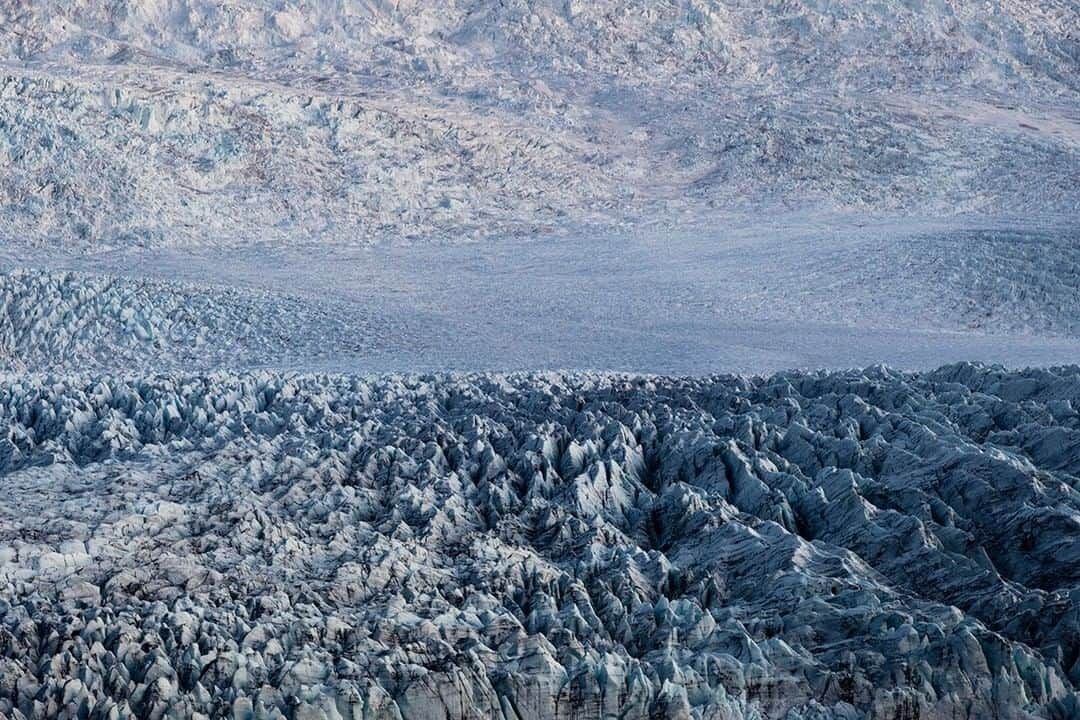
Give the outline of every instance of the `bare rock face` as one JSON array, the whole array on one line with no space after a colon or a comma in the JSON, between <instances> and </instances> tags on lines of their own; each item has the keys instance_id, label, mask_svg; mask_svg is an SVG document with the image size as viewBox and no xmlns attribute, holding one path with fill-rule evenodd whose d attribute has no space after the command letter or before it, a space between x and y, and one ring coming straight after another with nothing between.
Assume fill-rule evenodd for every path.
<instances>
[{"instance_id":1,"label":"bare rock face","mask_svg":"<svg viewBox=\"0 0 1080 720\"><path fill-rule=\"evenodd\" d=\"M918 375L876 368L861 372L691 379L602 375L417 376L368 379L264 373L86 379L11 375L0 390L5 435L0 441L0 716L15 718L622 718L799 719L910 718L1076 718L1080 710L1080 367L1012 373L976 365L957 365Z\"/></svg>"}]
</instances>

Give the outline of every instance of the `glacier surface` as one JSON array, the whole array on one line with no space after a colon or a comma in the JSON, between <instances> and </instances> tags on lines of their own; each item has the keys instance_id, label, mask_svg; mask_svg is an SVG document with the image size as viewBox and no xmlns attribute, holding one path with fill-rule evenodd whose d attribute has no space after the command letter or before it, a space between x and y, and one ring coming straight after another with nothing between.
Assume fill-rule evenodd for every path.
<instances>
[{"instance_id":1,"label":"glacier surface","mask_svg":"<svg viewBox=\"0 0 1080 720\"><path fill-rule=\"evenodd\" d=\"M20 374L0 387L0 413L10 429L0 450L5 501L0 510L0 709L6 717L601 718L1074 718L1080 705L1080 367L1018 372L961 363L918 375L885 370L688 379L605 374L415 375L366 379L259 372L124 379Z\"/></svg>"},{"instance_id":2,"label":"glacier surface","mask_svg":"<svg viewBox=\"0 0 1080 720\"><path fill-rule=\"evenodd\" d=\"M1017 367L1075 363L1080 357L1080 237L1075 224L1014 220L1010 226L959 223L943 226L939 219L834 224L815 214L779 228L754 223L674 233L594 235L563 239L491 239L482 243L340 248L307 245L222 249L146 249L80 254L0 249L0 367L33 371L135 373L261 368L354 373L465 370L594 369L673 374L863 367L880 363L911 371L967 360ZM45 270L26 270L28 261Z\"/></svg>"},{"instance_id":3,"label":"glacier surface","mask_svg":"<svg viewBox=\"0 0 1080 720\"><path fill-rule=\"evenodd\" d=\"M1080 8L1074 0L775 0L444 0L0 0L0 719L211 719L794 720L1074 720L1080 716Z\"/></svg>"},{"instance_id":4,"label":"glacier surface","mask_svg":"<svg viewBox=\"0 0 1080 720\"><path fill-rule=\"evenodd\" d=\"M314 237L325 243L559 235L625 227L670 227L719 214L808 209L855 213L1076 215L1080 133L1077 35L1080 8L1069 0L1022 3L786 0L764 6L732 0L603 0L453 0L449 2L290 2L10 0L0 4L0 153L10 165L0 177L0 231L30 246L123 247L294 242Z\"/></svg>"}]
</instances>

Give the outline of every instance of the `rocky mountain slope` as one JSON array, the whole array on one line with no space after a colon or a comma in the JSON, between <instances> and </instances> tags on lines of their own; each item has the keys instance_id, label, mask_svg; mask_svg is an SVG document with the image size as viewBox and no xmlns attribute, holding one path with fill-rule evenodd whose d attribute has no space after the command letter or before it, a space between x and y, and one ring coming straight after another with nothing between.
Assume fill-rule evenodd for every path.
<instances>
[{"instance_id":1,"label":"rocky mountain slope","mask_svg":"<svg viewBox=\"0 0 1080 720\"><path fill-rule=\"evenodd\" d=\"M859 372L687 380L609 375L410 376L373 379L258 374L160 377L142 380L14 377L0 389L0 412L9 428L0 455L6 503L0 504L0 710L6 717L471 718L1072 718L1080 711L1080 368L1016 372L959 364L919 375L875 369Z\"/></svg>"}]
</instances>

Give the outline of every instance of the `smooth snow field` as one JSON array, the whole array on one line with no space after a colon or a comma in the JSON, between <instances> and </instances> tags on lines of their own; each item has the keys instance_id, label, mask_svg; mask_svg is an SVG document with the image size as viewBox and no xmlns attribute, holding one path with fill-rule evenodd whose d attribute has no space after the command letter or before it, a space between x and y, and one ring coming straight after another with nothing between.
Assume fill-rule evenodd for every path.
<instances>
[{"instance_id":1,"label":"smooth snow field","mask_svg":"<svg viewBox=\"0 0 1080 720\"><path fill-rule=\"evenodd\" d=\"M1067 0L0 0L0 720L1080 720L1080 2Z\"/></svg>"}]
</instances>

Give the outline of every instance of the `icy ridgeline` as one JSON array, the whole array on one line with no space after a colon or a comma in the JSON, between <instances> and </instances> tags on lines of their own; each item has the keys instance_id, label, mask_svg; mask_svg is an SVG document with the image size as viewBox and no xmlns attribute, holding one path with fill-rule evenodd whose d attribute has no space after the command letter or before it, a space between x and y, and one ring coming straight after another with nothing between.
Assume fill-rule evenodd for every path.
<instances>
[{"instance_id":1,"label":"icy ridgeline","mask_svg":"<svg viewBox=\"0 0 1080 720\"><path fill-rule=\"evenodd\" d=\"M346 378L214 374L125 381L11 377L0 389L3 422L11 427L0 451L5 502L0 508L0 714L12 718L163 716L454 718L799 718L1078 717L1080 676L1080 367L1013 373L960 364L917 376L885 371L688 380L592 375Z\"/></svg>"},{"instance_id":2,"label":"icy ridgeline","mask_svg":"<svg viewBox=\"0 0 1080 720\"><path fill-rule=\"evenodd\" d=\"M0 5L0 193L3 237L34 243L101 246L432 237L453 239L678 221L767 206L943 215L971 211L1026 215L1077 212L1080 153L1078 40L1080 8L1075 2L787 2L762 5L700 0L573 2L554 0L321 3L308 8L272 2L81 2L44 0Z\"/></svg>"}]
</instances>

